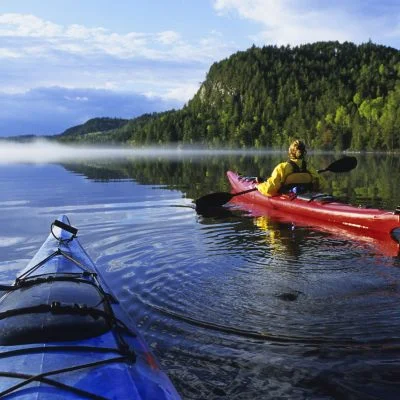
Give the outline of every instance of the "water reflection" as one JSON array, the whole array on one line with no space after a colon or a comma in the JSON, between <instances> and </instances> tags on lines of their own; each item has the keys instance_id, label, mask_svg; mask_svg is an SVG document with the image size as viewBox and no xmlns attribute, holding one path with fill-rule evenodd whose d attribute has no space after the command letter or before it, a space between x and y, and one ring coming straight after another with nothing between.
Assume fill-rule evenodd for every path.
<instances>
[{"instance_id":1,"label":"water reflection","mask_svg":"<svg viewBox=\"0 0 400 400\"><path fill-rule=\"evenodd\" d=\"M302 231L295 232L296 228L293 224L282 224L267 215L262 215L253 219L254 224L265 233L264 237L265 242L267 243L272 255L276 255L278 256L283 254L295 260L298 259L301 254L301 243L302 239L298 236Z\"/></svg>"},{"instance_id":2,"label":"water reflection","mask_svg":"<svg viewBox=\"0 0 400 400\"><path fill-rule=\"evenodd\" d=\"M67 169L95 181L108 181L129 180L146 185L156 185L163 188L181 191L185 197L193 201L207 194L221 191L230 192L230 187L225 175L227 169L242 171L244 175L257 175L266 176L282 158L282 154L272 153L264 153L252 154L240 153L217 155L205 152L194 155L189 153L184 156L180 153L179 160L172 157L161 157L130 159L91 160L85 163L75 163L63 164ZM400 156L357 155L359 165L356 169L346 173L324 173L325 191L353 204L394 210L400 202L400 176L396 174L389 174L389 171L400 166ZM399 254L399 246L389 236L383 239L368 233L368 237L360 236L360 232L349 228L343 229L325 222L310 221L299 216L294 217L255 207L248 211L258 216L268 216L271 224L273 220L287 222L302 226L308 226L355 240L363 240L370 243L386 255L395 256ZM205 218L231 218L231 210L226 207L212 207L197 211ZM340 156L332 154L312 154L309 159L313 164L324 167ZM249 207L245 203L241 204L240 198L236 198L232 201L245 210Z\"/></svg>"},{"instance_id":3,"label":"water reflection","mask_svg":"<svg viewBox=\"0 0 400 400\"><path fill-rule=\"evenodd\" d=\"M389 232L387 234L377 233L372 231L364 232L360 232L359 228L348 226L340 226L326 220L312 219L296 214L289 214L285 212L265 208L259 205L251 204L245 202L239 198L235 198L231 203L231 207L236 207L242 210L247 211L248 215L265 222L266 226L272 230L275 226L278 235L281 235L281 227L287 226L288 228L283 228L283 233L289 229L293 233L292 237L295 238L302 229L315 230L326 235L348 241L350 243L356 243L360 245L366 245L370 248L386 256L395 257L400 254L400 246L397 240L393 239ZM256 223L257 225L262 223Z\"/></svg>"},{"instance_id":4,"label":"water reflection","mask_svg":"<svg viewBox=\"0 0 400 400\"><path fill-rule=\"evenodd\" d=\"M189 198L196 199L208 193L230 190L225 174L228 169L238 171L244 175L268 176L276 164L281 161L285 154L273 153L239 153L215 155L206 152L183 156L181 153L175 157L127 158L96 160L78 163L63 163L64 167L73 172L84 175L89 179L102 181L113 180L132 180L143 184L160 185L167 188L180 190ZM342 199L347 199L354 204L372 206L391 210L400 204L400 175L394 172L400 170L400 156L387 155L357 154L358 164L356 169L347 173L324 173L325 183L324 191ZM313 165L324 168L340 156L332 154L311 154L310 161Z\"/></svg>"}]
</instances>

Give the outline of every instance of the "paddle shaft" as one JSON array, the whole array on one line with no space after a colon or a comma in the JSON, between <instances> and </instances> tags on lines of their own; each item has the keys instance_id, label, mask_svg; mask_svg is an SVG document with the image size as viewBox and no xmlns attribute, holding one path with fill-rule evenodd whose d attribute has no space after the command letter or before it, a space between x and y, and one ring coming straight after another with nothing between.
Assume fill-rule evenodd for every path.
<instances>
[{"instance_id":1,"label":"paddle shaft","mask_svg":"<svg viewBox=\"0 0 400 400\"><path fill-rule=\"evenodd\" d=\"M245 194L251 192L258 190L257 187L256 187L240 192L231 194L232 197Z\"/></svg>"}]
</instances>

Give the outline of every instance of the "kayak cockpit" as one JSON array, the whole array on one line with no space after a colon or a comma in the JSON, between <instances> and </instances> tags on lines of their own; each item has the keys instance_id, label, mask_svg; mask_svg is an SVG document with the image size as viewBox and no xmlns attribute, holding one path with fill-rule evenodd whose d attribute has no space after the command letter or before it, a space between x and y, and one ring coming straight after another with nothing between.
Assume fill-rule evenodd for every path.
<instances>
[{"instance_id":1,"label":"kayak cockpit","mask_svg":"<svg viewBox=\"0 0 400 400\"><path fill-rule=\"evenodd\" d=\"M58 341L81 340L100 335L110 330L106 307L102 294L90 281L68 277L50 277L46 279L40 278L37 282L33 281L18 285L0 300L0 345L14 345Z\"/></svg>"},{"instance_id":2,"label":"kayak cockpit","mask_svg":"<svg viewBox=\"0 0 400 400\"><path fill-rule=\"evenodd\" d=\"M23 271L17 278L14 284L0 300L0 345L20 345L32 343L42 343L78 340L83 340L104 334L111 329L112 311L108 301L112 298L107 295L97 282L96 273L90 266L72 256L69 246L76 237L77 229L61 221L56 220L51 226L51 233L58 243L56 249L49 247L43 258Z\"/></svg>"}]
</instances>

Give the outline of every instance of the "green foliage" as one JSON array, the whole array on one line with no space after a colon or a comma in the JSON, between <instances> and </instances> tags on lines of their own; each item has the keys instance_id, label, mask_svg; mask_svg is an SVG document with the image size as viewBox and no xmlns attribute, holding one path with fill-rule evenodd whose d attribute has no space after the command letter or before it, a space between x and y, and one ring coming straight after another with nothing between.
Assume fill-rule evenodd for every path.
<instances>
[{"instance_id":1,"label":"green foliage","mask_svg":"<svg viewBox=\"0 0 400 400\"><path fill-rule=\"evenodd\" d=\"M94 134L121 128L128 123L129 120L123 119L111 118L94 118L89 120L83 124L72 127L66 130L60 135L57 136L57 140L65 142L70 141L90 141L89 138Z\"/></svg>"},{"instance_id":2,"label":"green foliage","mask_svg":"<svg viewBox=\"0 0 400 400\"><path fill-rule=\"evenodd\" d=\"M400 101L400 52L395 49L370 43L358 45L347 42L320 42L296 47L284 46L252 47L246 51L238 52L224 60L213 64L197 93L181 110L150 114L130 120L126 125L104 135L82 137L82 140L96 140L127 143L137 145L178 142L184 145L203 144L212 147L263 147L286 148L291 137L300 137L316 149L333 150L353 149L399 150Z\"/></svg>"}]
</instances>

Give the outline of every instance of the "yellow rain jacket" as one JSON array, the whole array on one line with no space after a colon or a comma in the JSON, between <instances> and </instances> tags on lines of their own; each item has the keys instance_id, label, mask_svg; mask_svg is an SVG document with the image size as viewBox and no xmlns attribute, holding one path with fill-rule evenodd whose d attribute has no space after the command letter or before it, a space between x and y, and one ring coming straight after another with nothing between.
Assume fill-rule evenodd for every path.
<instances>
[{"instance_id":1,"label":"yellow rain jacket","mask_svg":"<svg viewBox=\"0 0 400 400\"><path fill-rule=\"evenodd\" d=\"M269 196L273 196L285 191L296 184L305 184L311 187L311 190L319 190L319 176L316 170L311 167L303 168L303 159L290 159L289 161L283 162L277 165L273 171L269 179L264 182L257 185L257 189L264 195ZM295 168L292 163L296 164L298 168Z\"/></svg>"}]
</instances>

